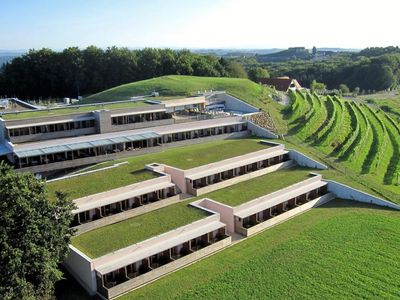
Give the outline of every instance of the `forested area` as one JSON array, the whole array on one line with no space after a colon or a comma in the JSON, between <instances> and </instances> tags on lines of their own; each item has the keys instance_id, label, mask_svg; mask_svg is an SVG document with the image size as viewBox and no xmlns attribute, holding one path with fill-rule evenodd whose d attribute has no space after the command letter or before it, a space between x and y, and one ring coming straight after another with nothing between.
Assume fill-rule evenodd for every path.
<instances>
[{"instance_id":1,"label":"forested area","mask_svg":"<svg viewBox=\"0 0 400 300\"><path fill-rule=\"evenodd\" d=\"M368 48L356 53L341 53L325 59L315 60L294 60L286 62L260 64L267 68L272 77L281 76L286 75L295 78L304 86L308 87L313 80L325 83L329 89L338 89L341 84L345 84L352 90L358 87L362 91L369 92L397 88L400 82L400 49L397 47L389 47L385 48Z\"/></svg>"},{"instance_id":2,"label":"forested area","mask_svg":"<svg viewBox=\"0 0 400 300\"><path fill-rule=\"evenodd\" d=\"M104 50L94 46L90 46L82 50L76 47L72 47L59 52L48 49L31 50L26 54L2 66L0 73L0 96L16 97L32 99L55 97L75 97L95 93L122 84L164 75L174 74L219 77L244 77L246 73L241 65L236 62L226 60L215 56L195 54L187 50L179 50L146 48L141 50L131 50L127 48L110 47Z\"/></svg>"}]
</instances>

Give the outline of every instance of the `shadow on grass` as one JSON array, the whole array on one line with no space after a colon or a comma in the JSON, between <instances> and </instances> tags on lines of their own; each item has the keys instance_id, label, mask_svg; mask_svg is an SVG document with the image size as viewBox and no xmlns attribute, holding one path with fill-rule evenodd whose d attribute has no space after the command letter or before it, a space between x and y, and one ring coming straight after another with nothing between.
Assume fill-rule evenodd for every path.
<instances>
[{"instance_id":1,"label":"shadow on grass","mask_svg":"<svg viewBox=\"0 0 400 300\"><path fill-rule=\"evenodd\" d=\"M331 201L318 207L316 207L316 209L323 208L356 208L373 209L378 210L395 211L394 209L386 207L368 203L359 202L354 200L339 199L335 199Z\"/></svg>"}]
</instances>

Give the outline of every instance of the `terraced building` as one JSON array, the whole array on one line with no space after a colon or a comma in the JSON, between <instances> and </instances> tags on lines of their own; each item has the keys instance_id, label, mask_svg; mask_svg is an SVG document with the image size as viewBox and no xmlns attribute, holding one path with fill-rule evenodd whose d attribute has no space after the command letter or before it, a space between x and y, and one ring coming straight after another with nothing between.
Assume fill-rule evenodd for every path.
<instances>
[{"instance_id":1,"label":"terraced building","mask_svg":"<svg viewBox=\"0 0 400 300\"><path fill-rule=\"evenodd\" d=\"M151 173L154 177L141 182L78 198L74 201L77 206L74 223L77 233L70 246L70 255L64 263L66 267L90 294L96 294L106 299L114 298L223 249L250 236L333 199L340 198L369 202L394 208L398 206L335 182L323 179L321 175L312 172L316 168L325 169L326 167L296 151L285 149L283 145L257 140L243 140L243 143L253 144L265 149L252 151L218 161L210 159L207 164L188 169L184 169L156 162L144 166L145 172ZM94 174L104 172L100 169L77 175L82 184L89 181L96 185ZM229 194L229 190L234 190L244 184L258 187L257 191L247 194ZM69 185L68 181L75 180L74 177L55 181L49 185L59 184ZM193 188L193 178L207 178L200 180L201 186L197 189ZM220 142L214 142L214 150L218 149ZM106 241L103 237L110 237Z\"/></svg>"}]
</instances>

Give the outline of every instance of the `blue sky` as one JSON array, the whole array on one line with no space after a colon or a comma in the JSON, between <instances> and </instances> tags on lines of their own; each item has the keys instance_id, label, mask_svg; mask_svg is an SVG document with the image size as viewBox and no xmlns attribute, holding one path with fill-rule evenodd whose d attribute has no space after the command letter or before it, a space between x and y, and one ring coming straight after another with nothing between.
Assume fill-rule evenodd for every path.
<instances>
[{"instance_id":1,"label":"blue sky","mask_svg":"<svg viewBox=\"0 0 400 300\"><path fill-rule=\"evenodd\" d=\"M0 0L0 49L22 49L46 47L56 49L60 49L70 46L84 47L91 45L105 47L114 45L132 47L215 48L281 48L290 46L362 48L368 46L377 46L400 45L398 18L400 7L397 0L364 1L354 0L339 0L326 2L314 0L288 0L284 1L256 0L148 0L144 1L132 0L68 0Z\"/></svg>"}]
</instances>

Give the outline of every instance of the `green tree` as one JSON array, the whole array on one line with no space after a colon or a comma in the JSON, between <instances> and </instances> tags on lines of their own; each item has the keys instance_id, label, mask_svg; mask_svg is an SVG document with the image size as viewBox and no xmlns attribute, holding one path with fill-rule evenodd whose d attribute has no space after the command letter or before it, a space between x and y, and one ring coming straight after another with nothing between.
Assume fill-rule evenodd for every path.
<instances>
[{"instance_id":1,"label":"green tree","mask_svg":"<svg viewBox=\"0 0 400 300\"><path fill-rule=\"evenodd\" d=\"M316 56L317 52L317 48L314 46L313 45L312 51L312 55L315 56Z\"/></svg>"},{"instance_id":2,"label":"green tree","mask_svg":"<svg viewBox=\"0 0 400 300\"><path fill-rule=\"evenodd\" d=\"M249 69L248 74L249 79L257 83L263 78L268 78L271 76L266 68L258 67L253 67Z\"/></svg>"},{"instance_id":3,"label":"green tree","mask_svg":"<svg viewBox=\"0 0 400 300\"><path fill-rule=\"evenodd\" d=\"M69 225L72 219L72 210L74 206L72 201L68 200L64 194L59 193L54 201L50 202L46 198L45 182L37 179L30 173L18 173L13 171L11 167L1 163L0 168L0 205L1 209L0 220L0 291L1 299L53 299L54 283L61 278L62 274L58 267L58 263L64 259L68 252L68 245L73 232Z\"/></svg>"},{"instance_id":4,"label":"green tree","mask_svg":"<svg viewBox=\"0 0 400 300\"><path fill-rule=\"evenodd\" d=\"M238 78L247 78L247 73L243 65L238 62L234 61L229 61L228 63L227 70L229 77Z\"/></svg>"},{"instance_id":5,"label":"green tree","mask_svg":"<svg viewBox=\"0 0 400 300\"><path fill-rule=\"evenodd\" d=\"M315 80L313 80L310 85L310 88L311 92L322 92L326 90L326 85L324 83L318 82Z\"/></svg>"},{"instance_id":6,"label":"green tree","mask_svg":"<svg viewBox=\"0 0 400 300\"><path fill-rule=\"evenodd\" d=\"M346 84L340 84L339 86L339 90L340 90L342 94L347 94L351 91L350 90Z\"/></svg>"}]
</instances>

